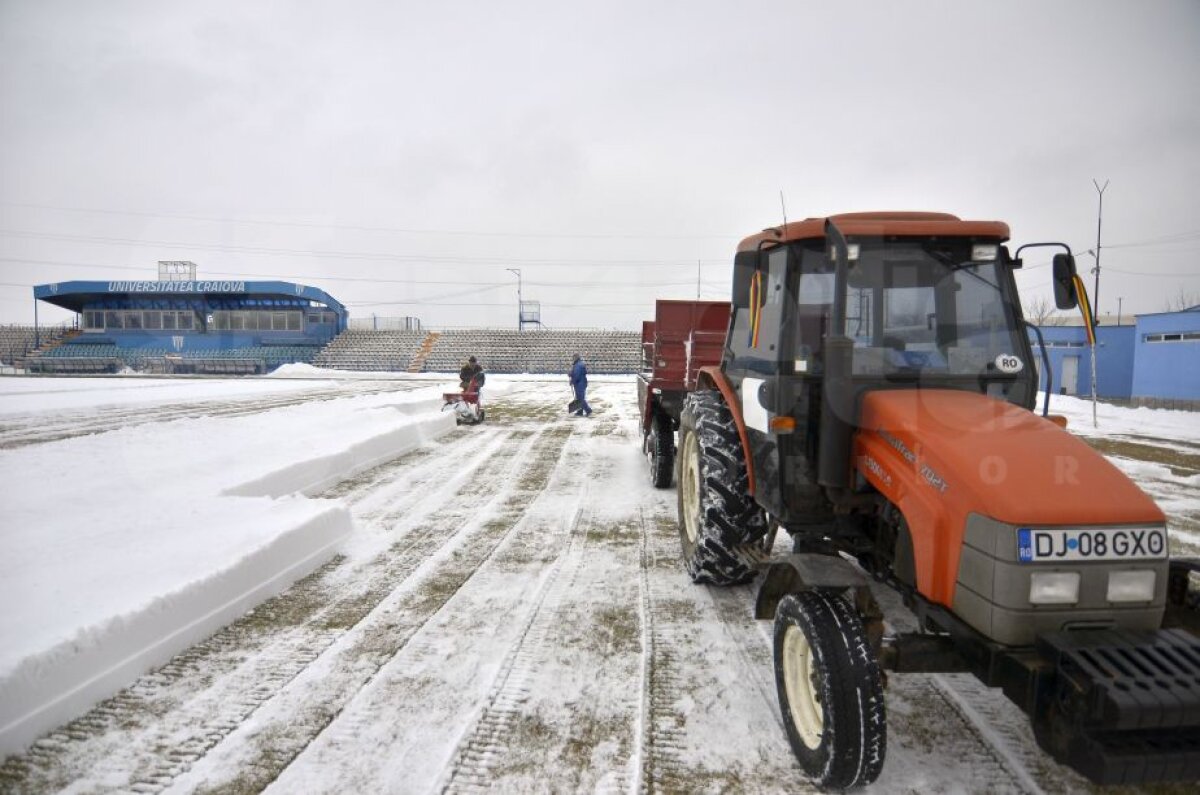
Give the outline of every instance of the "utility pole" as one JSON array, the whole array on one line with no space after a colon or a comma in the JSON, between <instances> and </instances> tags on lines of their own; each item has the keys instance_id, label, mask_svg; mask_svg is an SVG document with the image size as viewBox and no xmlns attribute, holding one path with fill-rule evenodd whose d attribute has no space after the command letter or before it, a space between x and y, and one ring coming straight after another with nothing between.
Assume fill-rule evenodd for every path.
<instances>
[{"instance_id":1,"label":"utility pole","mask_svg":"<svg viewBox=\"0 0 1200 795\"><path fill-rule=\"evenodd\" d=\"M1098 331L1099 305L1100 255L1103 193L1109 183L1107 179L1102 187L1094 178L1093 183L1098 192L1099 199L1097 225L1097 241L1094 258L1095 262L1094 271L1095 275L1094 286L1093 317L1093 340L1097 339L1095 335ZM1092 357L1091 380L1093 411L1093 426L1098 428L1097 409L1097 373L1098 365L1097 346L1095 341L1092 346Z\"/></svg>"},{"instance_id":2,"label":"utility pole","mask_svg":"<svg viewBox=\"0 0 1200 795\"><path fill-rule=\"evenodd\" d=\"M1118 297L1118 314L1117 323L1118 327L1121 325L1123 297Z\"/></svg>"},{"instance_id":3,"label":"utility pole","mask_svg":"<svg viewBox=\"0 0 1200 795\"><path fill-rule=\"evenodd\" d=\"M699 259L697 262L697 291L696 295L698 301L701 296L701 263Z\"/></svg>"},{"instance_id":4,"label":"utility pole","mask_svg":"<svg viewBox=\"0 0 1200 795\"><path fill-rule=\"evenodd\" d=\"M509 268L508 271L515 274L518 280L518 331L523 331L522 312L522 307L521 269L517 269Z\"/></svg>"},{"instance_id":5,"label":"utility pole","mask_svg":"<svg viewBox=\"0 0 1200 795\"><path fill-rule=\"evenodd\" d=\"M1101 233L1103 194L1109 183L1108 179L1101 187L1094 178L1093 183L1098 192L1099 198L1099 202L1097 224L1097 241L1095 251L1095 264L1093 271L1095 275L1093 297L1094 314L1098 321L1100 314L1099 287L1100 273Z\"/></svg>"}]
</instances>

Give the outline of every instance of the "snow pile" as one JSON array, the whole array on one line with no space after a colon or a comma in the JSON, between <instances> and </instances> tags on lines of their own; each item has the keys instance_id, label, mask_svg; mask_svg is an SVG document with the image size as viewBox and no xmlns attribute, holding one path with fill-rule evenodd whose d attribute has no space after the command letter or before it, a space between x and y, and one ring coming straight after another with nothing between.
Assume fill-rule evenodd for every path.
<instances>
[{"instance_id":1,"label":"snow pile","mask_svg":"<svg viewBox=\"0 0 1200 795\"><path fill-rule=\"evenodd\" d=\"M230 417L205 416L117 428L108 432L0 451L0 482L5 483L5 521L0 530L0 695L0 754L18 750L44 731L65 722L140 674L208 635L332 557L353 529L350 514L340 502L301 496L403 453L454 426L451 413L440 411L444 383L402 392L337 397ZM48 422L61 416L50 412L100 406L126 410L171 401L244 399L313 385L254 379L182 381L107 379L6 380L0 384L0 418L44 414Z\"/></svg>"},{"instance_id":2,"label":"snow pile","mask_svg":"<svg viewBox=\"0 0 1200 795\"><path fill-rule=\"evenodd\" d=\"M1068 418L1068 429L1074 433L1087 436L1135 435L1155 437L1160 440L1170 440L1200 444L1200 412L1143 407L1124 407L1102 402L1096 403L1096 424L1093 424L1093 405L1090 400L1072 396L1051 394L1050 413L1062 415ZM1045 393L1038 393L1037 410L1040 415Z\"/></svg>"}]
</instances>

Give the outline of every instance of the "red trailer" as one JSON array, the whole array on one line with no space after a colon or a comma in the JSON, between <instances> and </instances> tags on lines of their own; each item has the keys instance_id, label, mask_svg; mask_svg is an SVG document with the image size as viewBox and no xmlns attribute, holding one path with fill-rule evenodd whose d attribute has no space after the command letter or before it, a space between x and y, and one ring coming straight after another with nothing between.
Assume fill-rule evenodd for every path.
<instances>
[{"instance_id":1,"label":"red trailer","mask_svg":"<svg viewBox=\"0 0 1200 795\"><path fill-rule=\"evenodd\" d=\"M657 488L668 488L672 482L675 453L675 433L679 426L680 411L686 394L696 388L696 379L700 368L720 364L730 316L730 303L715 301L659 300L656 304L655 320L642 322L642 369L638 381L638 393L642 419L643 449L649 460L652 481Z\"/></svg>"}]
</instances>

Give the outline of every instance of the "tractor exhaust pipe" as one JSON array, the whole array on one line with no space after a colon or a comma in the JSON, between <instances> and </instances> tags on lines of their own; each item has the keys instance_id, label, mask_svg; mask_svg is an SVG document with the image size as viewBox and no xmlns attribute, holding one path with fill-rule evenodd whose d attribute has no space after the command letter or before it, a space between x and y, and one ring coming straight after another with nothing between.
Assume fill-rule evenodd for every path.
<instances>
[{"instance_id":1,"label":"tractor exhaust pipe","mask_svg":"<svg viewBox=\"0 0 1200 795\"><path fill-rule=\"evenodd\" d=\"M846 336L846 316L847 273L849 265L849 250L845 237L832 220L826 219L825 230L828 252L835 266L835 279L830 327L824 342L824 368L817 480L821 486L836 488L848 488L850 484L850 464L855 400L851 382L853 347L853 341Z\"/></svg>"}]
</instances>

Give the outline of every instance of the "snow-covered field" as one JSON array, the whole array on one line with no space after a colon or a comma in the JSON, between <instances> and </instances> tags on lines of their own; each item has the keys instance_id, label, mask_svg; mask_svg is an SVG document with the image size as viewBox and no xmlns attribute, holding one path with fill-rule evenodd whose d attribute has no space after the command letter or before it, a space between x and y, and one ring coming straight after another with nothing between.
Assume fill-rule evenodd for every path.
<instances>
[{"instance_id":1,"label":"snow-covered field","mask_svg":"<svg viewBox=\"0 0 1200 795\"><path fill-rule=\"evenodd\" d=\"M753 588L715 589L690 585L679 564L674 492L652 489L640 451L632 378L597 378L588 395L598 414L588 420L565 417L565 379L491 376L486 425L460 428L439 407L451 376L351 376L292 367L270 379L0 379L0 482L5 486L0 551L0 744L0 791L344 792L517 791L802 791L809 788L790 755L777 712L768 625L751 619ZM889 757L875 792L1036 792L1086 789L1086 783L1039 752L1021 713L968 676L904 675L889 679ZM1169 513L1177 551L1200 551L1200 414L1100 407L1100 428L1092 429L1090 403L1055 396L1051 408L1143 485ZM884 591L889 618L903 624L907 613Z\"/></svg>"}]
</instances>

